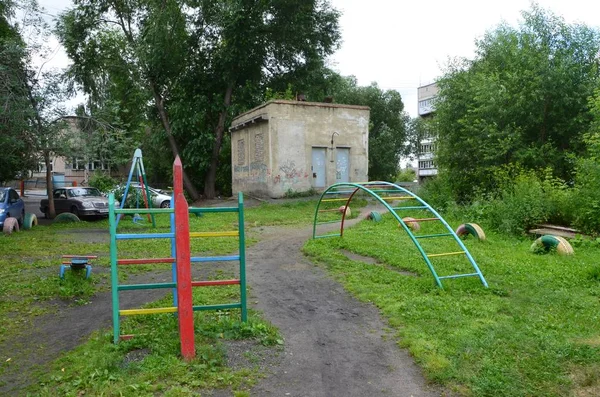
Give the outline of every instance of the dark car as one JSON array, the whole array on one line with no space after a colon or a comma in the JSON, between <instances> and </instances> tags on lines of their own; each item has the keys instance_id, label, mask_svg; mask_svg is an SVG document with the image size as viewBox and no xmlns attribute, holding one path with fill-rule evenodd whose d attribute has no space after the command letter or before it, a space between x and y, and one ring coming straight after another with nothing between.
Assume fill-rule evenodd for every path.
<instances>
[{"instance_id":1,"label":"dark car","mask_svg":"<svg viewBox=\"0 0 600 397\"><path fill-rule=\"evenodd\" d=\"M102 195L98 189L90 187L65 187L63 188L57 188L53 190L53 195L56 214L67 212L73 213L78 216L108 216L108 199ZM40 211L44 213L47 219L48 215L48 199L43 199L40 203Z\"/></svg>"},{"instance_id":2,"label":"dark car","mask_svg":"<svg viewBox=\"0 0 600 397\"><path fill-rule=\"evenodd\" d=\"M25 214L25 207L24 202L19 195L14 189L10 188L0 188L0 230L4 225L6 218L11 217L17 218L18 223L22 226Z\"/></svg>"}]
</instances>

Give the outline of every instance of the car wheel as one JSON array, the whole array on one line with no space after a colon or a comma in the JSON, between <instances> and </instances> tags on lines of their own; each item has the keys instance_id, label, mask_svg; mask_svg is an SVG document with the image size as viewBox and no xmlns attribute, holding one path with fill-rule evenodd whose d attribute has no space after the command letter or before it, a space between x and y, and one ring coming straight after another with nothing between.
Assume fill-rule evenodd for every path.
<instances>
[{"instance_id":1,"label":"car wheel","mask_svg":"<svg viewBox=\"0 0 600 397\"><path fill-rule=\"evenodd\" d=\"M19 225L22 227L24 223L25 217L25 210L23 210L21 214L21 217L19 219Z\"/></svg>"},{"instance_id":2,"label":"car wheel","mask_svg":"<svg viewBox=\"0 0 600 397\"><path fill-rule=\"evenodd\" d=\"M49 219L49 211L48 207L44 207L46 208L43 208L42 212L44 216L45 219Z\"/></svg>"},{"instance_id":3,"label":"car wheel","mask_svg":"<svg viewBox=\"0 0 600 397\"><path fill-rule=\"evenodd\" d=\"M71 213L79 217L79 211L77 207L76 206L72 206L70 210Z\"/></svg>"},{"instance_id":4,"label":"car wheel","mask_svg":"<svg viewBox=\"0 0 600 397\"><path fill-rule=\"evenodd\" d=\"M163 201L160 205L160 208L170 208L170 201L168 200Z\"/></svg>"}]
</instances>

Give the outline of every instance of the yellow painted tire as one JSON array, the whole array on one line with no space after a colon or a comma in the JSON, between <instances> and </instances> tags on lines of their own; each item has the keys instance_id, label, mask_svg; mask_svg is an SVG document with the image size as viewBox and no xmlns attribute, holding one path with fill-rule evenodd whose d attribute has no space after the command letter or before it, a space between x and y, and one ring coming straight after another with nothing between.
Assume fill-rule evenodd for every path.
<instances>
[{"instance_id":1,"label":"yellow painted tire","mask_svg":"<svg viewBox=\"0 0 600 397\"><path fill-rule=\"evenodd\" d=\"M339 209L338 209L341 214L344 214L344 210L345 211L346 218L347 217L351 216L351 211L350 207L342 206L340 206Z\"/></svg>"},{"instance_id":2,"label":"yellow painted tire","mask_svg":"<svg viewBox=\"0 0 600 397\"><path fill-rule=\"evenodd\" d=\"M531 247L531 251L535 252L539 252L541 247L546 251L555 248L559 255L573 255L574 251L572 247L568 241L562 237L549 235L545 235L535 240Z\"/></svg>"},{"instance_id":3,"label":"yellow painted tire","mask_svg":"<svg viewBox=\"0 0 600 397\"><path fill-rule=\"evenodd\" d=\"M20 230L17 218L11 217L9 217L5 219L3 226L3 233L7 235L9 235Z\"/></svg>"},{"instance_id":4,"label":"yellow painted tire","mask_svg":"<svg viewBox=\"0 0 600 397\"><path fill-rule=\"evenodd\" d=\"M420 225L414 218L410 217L405 217L401 220L414 232L416 232L420 230Z\"/></svg>"},{"instance_id":5,"label":"yellow painted tire","mask_svg":"<svg viewBox=\"0 0 600 397\"><path fill-rule=\"evenodd\" d=\"M468 223L466 224L462 224L457 228L455 232L459 237L464 238L468 237L468 235L472 235L476 238L481 241L486 241L486 236L482 228L478 224L474 223Z\"/></svg>"}]
</instances>

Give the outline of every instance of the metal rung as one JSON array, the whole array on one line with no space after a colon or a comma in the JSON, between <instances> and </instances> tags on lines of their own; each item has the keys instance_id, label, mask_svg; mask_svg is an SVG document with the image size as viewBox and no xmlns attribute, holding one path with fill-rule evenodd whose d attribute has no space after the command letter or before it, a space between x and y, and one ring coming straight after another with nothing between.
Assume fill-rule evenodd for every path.
<instances>
[{"instance_id":1,"label":"metal rung","mask_svg":"<svg viewBox=\"0 0 600 397\"><path fill-rule=\"evenodd\" d=\"M415 235L414 237L418 239L425 238L430 238L446 236L451 236L454 234L450 233L443 233L441 234L421 235Z\"/></svg>"},{"instance_id":2,"label":"metal rung","mask_svg":"<svg viewBox=\"0 0 600 397\"><path fill-rule=\"evenodd\" d=\"M203 262L224 261L232 261L239 260L241 256L237 255L233 255L235 256L225 256L203 257L191 257L190 260L193 263Z\"/></svg>"},{"instance_id":3,"label":"metal rung","mask_svg":"<svg viewBox=\"0 0 600 397\"><path fill-rule=\"evenodd\" d=\"M395 200L410 199L414 199L414 197L410 196L399 196L393 197L394 196L390 197L380 197L384 200Z\"/></svg>"},{"instance_id":4,"label":"metal rung","mask_svg":"<svg viewBox=\"0 0 600 397\"><path fill-rule=\"evenodd\" d=\"M175 283L156 283L152 284L136 284L124 285L120 285L116 288L120 291L132 290L149 289L157 289L174 288L178 285Z\"/></svg>"},{"instance_id":5,"label":"metal rung","mask_svg":"<svg viewBox=\"0 0 600 397\"><path fill-rule=\"evenodd\" d=\"M190 232L190 238L203 237L232 237L239 236L239 232L237 231L226 231L222 232Z\"/></svg>"},{"instance_id":6,"label":"metal rung","mask_svg":"<svg viewBox=\"0 0 600 397\"><path fill-rule=\"evenodd\" d=\"M315 239L320 238L336 237L340 237L342 235L338 233L336 234L332 234L316 236L314 237Z\"/></svg>"},{"instance_id":7,"label":"metal rung","mask_svg":"<svg viewBox=\"0 0 600 397\"><path fill-rule=\"evenodd\" d=\"M237 279L232 279L230 280L218 280L198 281L194 281L190 284L194 287L218 286L235 285L239 285L241 280Z\"/></svg>"},{"instance_id":8,"label":"metal rung","mask_svg":"<svg viewBox=\"0 0 600 397\"><path fill-rule=\"evenodd\" d=\"M447 253L433 254L427 255L427 257L439 257L444 256L457 255L464 254L467 252L465 251L460 251L456 252L451 252Z\"/></svg>"},{"instance_id":9,"label":"metal rung","mask_svg":"<svg viewBox=\"0 0 600 397\"><path fill-rule=\"evenodd\" d=\"M412 222L418 222L431 221L440 220L440 218L416 218L412 220L409 221Z\"/></svg>"},{"instance_id":10,"label":"metal rung","mask_svg":"<svg viewBox=\"0 0 600 397\"><path fill-rule=\"evenodd\" d=\"M325 194L347 194L352 193L355 191L353 190L348 190L346 191L329 191Z\"/></svg>"},{"instance_id":11,"label":"metal rung","mask_svg":"<svg viewBox=\"0 0 600 397\"><path fill-rule=\"evenodd\" d=\"M199 306L193 306L193 311L201 311L220 310L233 309L240 308L242 307L241 303L230 303L232 304L227 304Z\"/></svg>"},{"instance_id":12,"label":"metal rung","mask_svg":"<svg viewBox=\"0 0 600 397\"><path fill-rule=\"evenodd\" d=\"M172 233L157 233L153 234L117 234L115 235L117 240L136 239L153 239L170 238L174 238L176 234Z\"/></svg>"},{"instance_id":13,"label":"metal rung","mask_svg":"<svg viewBox=\"0 0 600 397\"><path fill-rule=\"evenodd\" d=\"M463 274L446 276L438 277L440 279L444 279L457 278L475 276L479 276L479 274L477 273L471 273L469 274Z\"/></svg>"},{"instance_id":14,"label":"metal rung","mask_svg":"<svg viewBox=\"0 0 600 397\"><path fill-rule=\"evenodd\" d=\"M315 223L318 225L329 224L333 223L337 223L341 222L341 219L337 219L339 220L328 221L320 222Z\"/></svg>"},{"instance_id":15,"label":"metal rung","mask_svg":"<svg viewBox=\"0 0 600 397\"><path fill-rule=\"evenodd\" d=\"M347 201L349 199L347 198L336 198L334 199L324 199L320 201L325 202L343 201Z\"/></svg>"},{"instance_id":16,"label":"metal rung","mask_svg":"<svg viewBox=\"0 0 600 397\"><path fill-rule=\"evenodd\" d=\"M161 308L138 309L119 310L119 315L123 316L134 315L160 314L165 313L172 313L177 312L178 308L176 307L165 307Z\"/></svg>"},{"instance_id":17,"label":"metal rung","mask_svg":"<svg viewBox=\"0 0 600 397\"><path fill-rule=\"evenodd\" d=\"M426 209L429 207L425 206L409 206L405 207L394 207L391 209L396 210L415 209Z\"/></svg>"}]
</instances>

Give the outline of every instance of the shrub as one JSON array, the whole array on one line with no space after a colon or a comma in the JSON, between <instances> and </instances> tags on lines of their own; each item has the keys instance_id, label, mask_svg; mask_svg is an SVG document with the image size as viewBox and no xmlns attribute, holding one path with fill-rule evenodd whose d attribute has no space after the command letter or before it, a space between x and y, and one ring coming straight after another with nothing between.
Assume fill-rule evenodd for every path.
<instances>
[{"instance_id":1,"label":"shrub","mask_svg":"<svg viewBox=\"0 0 600 397\"><path fill-rule=\"evenodd\" d=\"M485 215L490 226L495 229L504 233L516 235L523 234L531 227L537 223L546 221L549 217L549 206L545 196L542 182L531 172L523 172L514 178L513 185L503 186L496 198L492 199Z\"/></svg>"},{"instance_id":2,"label":"shrub","mask_svg":"<svg viewBox=\"0 0 600 397\"><path fill-rule=\"evenodd\" d=\"M140 190L130 187L127 195L127 199L123 208L145 208L144 199ZM121 204L124 194L125 190L125 186L118 186L113 192L115 196L115 200L119 201Z\"/></svg>"},{"instance_id":3,"label":"shrub","mask_svg":"<svg viewBox=\"0 0 600 397\"><path fill-rule=\"evenodd\" d=\"M596 235L600 234L600 163L592 159L581 159L578 165L573 198L574 225L584 233L589 234Z\"/></svg>"},{"instance_id":4,"label":"shrub","mask_svg":"<svg viewBox=\"0 0 600 397\"><path fill-rule=\"evenodd\" d=\"M104 193L107 193L113 189L117 183L116 180L111 177L107 174L102 172L96 172L89 178L89 186L94 187Z\"/></svg>"}]
</instances>

